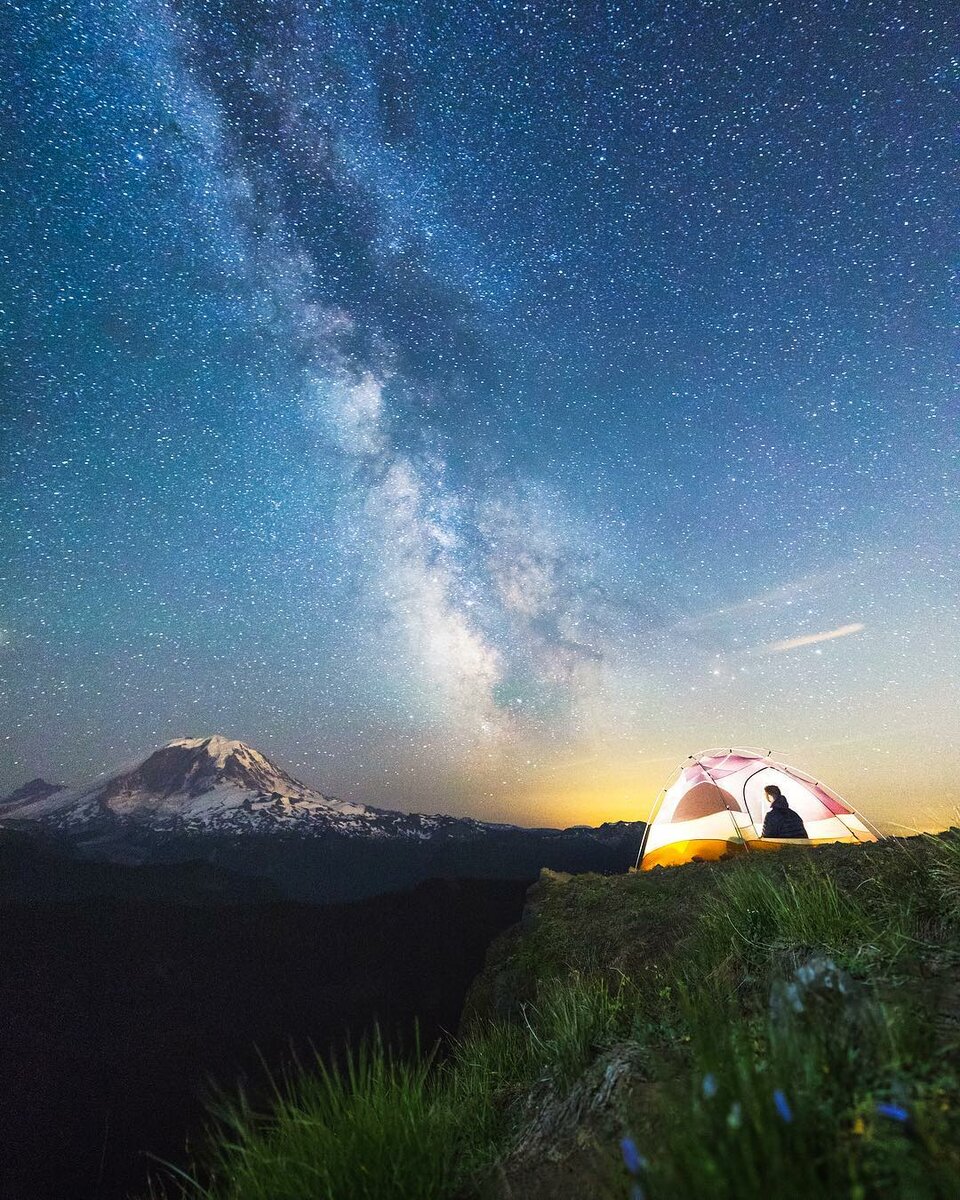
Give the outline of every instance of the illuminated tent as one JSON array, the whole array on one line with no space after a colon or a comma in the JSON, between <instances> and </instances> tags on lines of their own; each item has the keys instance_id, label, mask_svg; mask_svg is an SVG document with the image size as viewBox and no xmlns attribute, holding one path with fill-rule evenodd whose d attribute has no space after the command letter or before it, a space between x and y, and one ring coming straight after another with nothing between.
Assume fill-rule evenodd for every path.
<instances>
[{"instance_id":1,"label":"illuminated tent","mask_svg":"<svg viewBox=\"0 0 960 1200\"><path fill-rule=\"evenodd\" d=\"M879 836L866 826L859 816L823 783L794 768L773 760L768 752L734 749L708 751L692 757L679 769L658 798L646 829L637 865L643 870L698 860L713 860L738 851L779 849L785 846L808 846L834 842L875 842ZM761 830L770 805L763 789L772 784L778 786L792 808L801 816L809 838L761 838Z\"/></svg>"}]
</instances>

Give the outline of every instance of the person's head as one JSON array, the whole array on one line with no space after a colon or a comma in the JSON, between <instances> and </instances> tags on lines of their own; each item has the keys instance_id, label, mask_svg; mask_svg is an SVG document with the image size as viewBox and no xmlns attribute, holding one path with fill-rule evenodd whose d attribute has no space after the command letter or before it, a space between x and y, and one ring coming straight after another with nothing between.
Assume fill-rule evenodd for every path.
<instances>
[{"instance_id":1,"label":"person's head","mask_svg":"<svg viewBox=\"0 0 960 1200\"><path fill-rule=\"evenodd\" d=\"M764 791L768 801L773 808L784 808L788 807L786 799L778 786L773 784L765 786Z\"/></svg>"}]
</instances>

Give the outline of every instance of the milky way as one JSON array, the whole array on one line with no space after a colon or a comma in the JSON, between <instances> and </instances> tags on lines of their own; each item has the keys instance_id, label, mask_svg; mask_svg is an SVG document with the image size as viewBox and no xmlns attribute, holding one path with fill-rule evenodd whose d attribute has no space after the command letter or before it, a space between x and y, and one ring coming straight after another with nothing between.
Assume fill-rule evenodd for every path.
<instances>
[{"instance_id":1,"label":"milky way","mask_svg":"<svg viewBox=\"0 0 960 1200\"><path fill-rule=\"evenodd\" d=\"M0 787L37 772L80 779L174 736L220 731L252 743L325 788L372 802L542 822L638 815L677 759L708 745L762 745L822 773L875 816L920 822L960 804L953 745L960 643L956 370L951 349L955 24L952 4L301 3L244 1L32 3L8 8L2 146L4 360L0 612Z\"/></svg>"}]
</instances>

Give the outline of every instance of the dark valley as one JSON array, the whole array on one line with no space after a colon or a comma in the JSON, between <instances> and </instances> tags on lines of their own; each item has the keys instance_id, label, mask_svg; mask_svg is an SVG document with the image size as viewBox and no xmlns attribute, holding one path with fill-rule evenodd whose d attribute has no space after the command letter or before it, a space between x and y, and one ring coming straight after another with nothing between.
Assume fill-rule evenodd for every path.
<instances>
[{"instance_id":1,"label":"dark valley","mask_svg":"<svg viewBox=\"0 0 960 1200\"><path fill-rule=\"evenodd\" d=\"M642 826L552 832L396 813L328 800L291 779L254 752L222 739L198 739L188 746L165 747L136 768L95 787L72 792L35 781L3 803L0 836L0 1017L0 1193L12 1200L117 1200L143 1189L158 1159L185 1166L186 1144L202 1136L207 1105L220 1089L232 1094L241 1081L254 1098L268 1093L268 1079L317 1053L326 1060L379 1027L390 1044L412 1052L417 1035L424 1049L456 1030L466 992L494 937L521 917L526 889L544 865L569 870L623 871L635 857Z\"/></svg>"}]
</instances>

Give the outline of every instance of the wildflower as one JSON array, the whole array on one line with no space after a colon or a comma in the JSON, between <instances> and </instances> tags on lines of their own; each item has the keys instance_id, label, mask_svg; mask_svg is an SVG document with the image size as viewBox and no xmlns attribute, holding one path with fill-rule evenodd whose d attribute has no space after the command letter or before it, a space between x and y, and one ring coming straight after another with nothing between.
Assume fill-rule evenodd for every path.
<instances>
[{"instance_id":1,"label":"wildflower","mask_svg":"<svg viewBox=\"0 0 960 1200\"><path fill-rule=\"evenodd\" d=\"M894 1103L879 1103L876 1110L879 1115L901 1123L906 1123L909 1119L910 1114L906 1108Z\"/></svg>"},{"instance_id":2,"label":"wildflower","mask_svg":"<svg viewBox=\"0 0 960 1200\"><path fill-rule=\"evenodd\" d=\"M783 998L786 1003L795 1013L799 1014L804 1011L804 1005L801 995L800 989L796 983L790 983L783 988Z\"/></svg>"},{"instance_id":3,"label":"wildflower","mask_svg":"<svg viewBox=\"0 0 960 1200\"><path fill-rule=\"evenodd\" d=\"M623 1138L620 1143L621 1152L626 1169L633 1175L637 1175L648 1167L648 1162L639 1152L633 1140L629 1138Z\"/></svg>"},{"instance_id":4,"label":"wildflower","mask_svg":"<svg viewBox=\"0 0 960 1200\"><path fill-rule=\"evenodd\" d=\"M773 1101L779 1115L784 1122L788 1123L793 1120L793 1116L791 1108L783 1091L778 1088L773 1092Z\"/></svg>"},{"instance_id":5,"label":"wildflower","mask_svg":"<svg viewBox=\"0 0 960 1200\"><path fill-rule=\"evenodd\" d=\"M740 1102L734 1101L731 1106L727 1116L727 1122L728 1128L735 1131L741 1127L742 1123L742 1108Z\"/></svg>"},{"instance_id":6,"label":"wildflower","mask_svg":"<svg viewBox=\"0 0 960 1200\"><path fill-rule=\"evenodd\" d=\"M710 1072L703 1078L702 1085L702 1093L704 1098L708 1100L712 1099L716 1095L718 1088L715 1076Z\"/></svg>"},{"instance_id":7,"label":"wildflower","mask_svg":"<svg viewBox=\"0 0 960 1200\"><path fill-rule=\"evenodd\" d=\"M852 1133L856 1136L862 1136L865 1132L865 1123L862 1116L858 1116L855 1120L852 1127Z\"/></svg>"}]
</instances>

